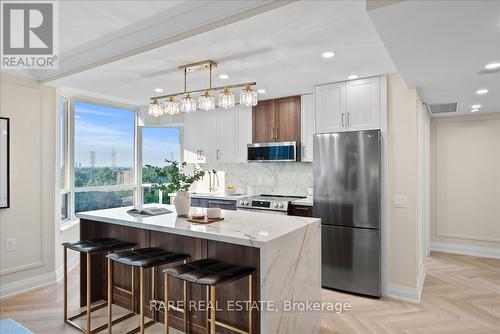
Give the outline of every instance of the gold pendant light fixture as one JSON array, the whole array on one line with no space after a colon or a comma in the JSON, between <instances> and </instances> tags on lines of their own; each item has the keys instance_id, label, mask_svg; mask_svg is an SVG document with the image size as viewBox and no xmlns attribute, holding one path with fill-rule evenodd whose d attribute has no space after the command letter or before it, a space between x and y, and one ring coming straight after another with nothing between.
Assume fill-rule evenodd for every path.
<instances>
[{"instance_id":1,"label":"gold pendant light fixture","mask_svg":"<svg viewBox=\"0 0 500 334\"><path fill-rule=\"evenodd\" d=\"M257 92L250 87L256 85L256 82L251 82L218 87L212 87L212 69L217 67L217 63L210 60L179 66L179 69L184 71L184 91L178 93L160 96L150 97L151 101L148 105L148 111L149 115L156 117L164 115L174 115L180 112L189 113L199 110L209 111L216 109L214 93L219 91L218 98L218 107L225 109L233 108L235 105L235 98L231 90L235 88L244 87L240 93L240 104L246 106L256 106L258 101ZM201 70L209 69L209 87L204 89L187 91L187 73L192 71ZM176 97L181 96L180 101ZM198 98L194 96L200 94Z\"/></svg>"}]
</instances>

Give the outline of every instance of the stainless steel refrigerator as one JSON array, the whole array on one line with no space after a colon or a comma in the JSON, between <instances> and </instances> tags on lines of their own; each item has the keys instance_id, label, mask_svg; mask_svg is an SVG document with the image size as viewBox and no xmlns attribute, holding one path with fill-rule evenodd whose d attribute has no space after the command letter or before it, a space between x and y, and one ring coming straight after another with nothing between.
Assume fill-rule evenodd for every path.
<instances>
[{"instance_id":1,"label":"stainless steel refrigerator","mask_svg":"<svg viewBox=\"0 0 500 334\"><path fill-rule=\"evenodd\" d=\"M380 224L381 216L381 139L379 130L321 134L314 136L314 159L313 165L314 187L314 216L322 219L322 287L380 297L381 273L380 265L381 243Z\"/></svg>"}]
</instances>

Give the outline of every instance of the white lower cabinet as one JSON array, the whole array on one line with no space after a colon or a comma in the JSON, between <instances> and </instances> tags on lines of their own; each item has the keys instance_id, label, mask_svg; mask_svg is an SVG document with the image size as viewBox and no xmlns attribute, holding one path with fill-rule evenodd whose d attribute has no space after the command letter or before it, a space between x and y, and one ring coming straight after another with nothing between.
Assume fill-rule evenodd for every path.
<instances>
[{"instance_id":1,"label":"white lower cabinet","mask_svg":"<svg viewBox=\"0 0 500 334\"><path fill-rule=\"evenodd\" d=\"M197 111L193 113L186 114L185 118L184 135L184 161L191 163L215 163L246 162L246 145L252 141L252 135L251 108L238 106L231 109L216 109L212 111Z\"/></svg>"}]
</instances>

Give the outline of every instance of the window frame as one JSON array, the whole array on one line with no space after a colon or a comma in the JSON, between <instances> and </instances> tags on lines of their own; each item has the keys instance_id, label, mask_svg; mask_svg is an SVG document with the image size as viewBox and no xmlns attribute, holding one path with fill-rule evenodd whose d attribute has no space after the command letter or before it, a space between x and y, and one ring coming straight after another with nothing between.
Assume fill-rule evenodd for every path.
<instances>
[{"instance_id":1,"label":"window frame","mask_svg":"<svg viewBox=\"0 0 500 334\"><path fill-rule=\"evenodd\" d=\"M68 161L69 167L67 171L69 175L67 192L70 196L69 203L69 212L68 216L71 217L64 222L69 221L77 220L75 203L76 193L93 191L104 192L127 190L133 190L134 204L136 204L138 195L137 186L138 175L137 160L138 121L138 108L134 106L83 97L76 97L72 98L69 98L69 119L68 136L67 141L69 149ZM77 102L105 106L129 111L134 113L134 158L133 163L134 173L134 180L131 184L117 185L110 185L83 187L75 187L75 144L76 140L75 135L75 106Z\"/></svg>"},{"instance_id":2,"label":"window frame","mask_svg":"<svg viewBox=\"0 0 500 334\"><path fill-rule=\"evenodd\" d=\"M61 117L64 113L64 121L59 119L59 126L63 126L63 129L58 129L63 132L63 136L62 141L59 146L61 153L64 152L64 173L62 174L63 180L60 180L59 184L60 194L60 203L61 209L63 204L63 196L67 195L68 197L66 205L67 212L66 219L62 219L62 215L60 218L60 224L73 220L72 209L70 173L71 159L71 142L70 138L71 126L71 99L61 94L58 108L62 108L61 102L63 102L63 110L59 110L59 117ZM58 162L58 168L61 161L61 156Z\"/></svg>"},{"instance_id":3,"label":"window frame","mask_svg":"<svg viewBox=\"0 0 500 334\"><path fill-rule=\"evenodd\" d=\"M143 205L143 192L145 188L150 188L151 184L142 183L142 168L143 166L142 151L143 128L179 128L179 158L180 162L184 161L184 124L181 122L174 122L166 124L153 124L144 125L140 118L141 114L141 107L81 96L76 96L70 97L66 95L61 95L61 99L66 101L65 137L65 145L64 149L65 157L65 178L64 183L65 187L60 189L59 195L62 207L62 196L68 194L68 218L60 222L63 230L67 224L77 221L75 201L76 193L82 192L97 191L107 192L112 191L132 190L134 199L134 206L141 209ZM129 184L121 185L109 185L85 187L75 187L75 106L78 102L98 105L127 110L134 113L134 182ZM165 195L160 190L159 199L160 204Z\"/></svg>"}]
</instances>

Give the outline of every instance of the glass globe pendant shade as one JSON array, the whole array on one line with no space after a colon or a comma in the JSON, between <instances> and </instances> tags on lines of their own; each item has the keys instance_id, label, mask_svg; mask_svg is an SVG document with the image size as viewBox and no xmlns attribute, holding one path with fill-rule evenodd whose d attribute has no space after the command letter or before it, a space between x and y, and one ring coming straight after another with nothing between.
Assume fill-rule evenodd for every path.
<instances>
[{"instance_id":1,"label":"glass globe pendant shade","mask_svg":"<svg viewBox=\"0 0 500 334\"><path fill-rule=\"evenodd\" d=\"M248 85L240 92L240 104L248 107L252 106L256 106L258 101L257 92L254 90Z\"/></svg>"},{"instance_id":2,"label":"glass globe pendant shade","mask_svg":"<svg viewBox=\"0 0 500 334\"><path fill-rule=\"evenodd\" d=\"M235 101L234 94L230 92L231 91L227 88L225 88L224 91L219 94L219 107L224 109L233 108L235 105Z\"/></svg>"},{"instance_id":3,"label":"glass globe pendant shade","mask_svg":"<svg viewBox=\"0 0 500 334\"><path fill-rule=\"evenodd\" d=\"M165 113L170 115L174 115L179 113L179 104L175 99L175 97L171 96L170 96L166 102L165 100L164 107L164 111Z\"/></svg>"},{"instance_id":4,"label":"glass globe pendant shade","mask_svg":"<svg viewBox=\"0 0 500 334\"><path fill-rule=\"evenodd\" d=\"M153 101L149 103L148 108L148 114L154 117L158 117L162 115L163 111L163 107L162 106L157 99L154 99Z\"/></svg>"},{"instance_id":5,"label":"glass globe pendant shade","mask_svg":"<svg viewBox=\"0 0 500 334\"><path fill-rule=\"evenodd\" d=\"M180 100L180 111L187 113L193 112L196 111L197 107L196 99L192 98L190 94L188 94Z\"/></svg>"},{"instance_id":6,"label":"glass globe pendant shade","mask_svg":"<svg viewBox=\"0 0 500 334\"><path fill-rule=\"evenodd\" d=\"M201 95L198 101L198 105L201 110L209 111L215 109L215 105L214 98L210 93L208 90L203 94Z\"/></svg>"}]
</instances>

